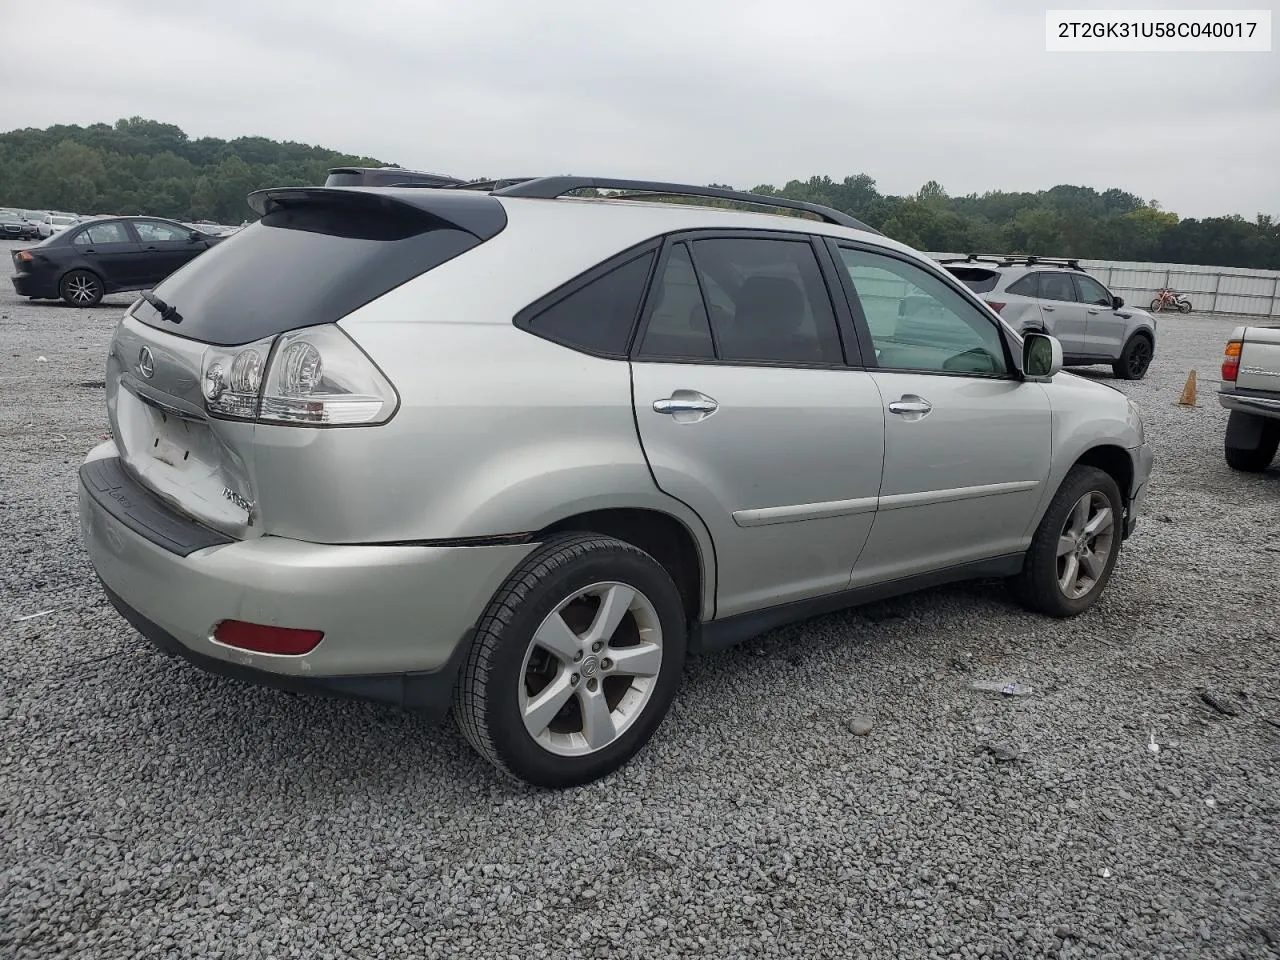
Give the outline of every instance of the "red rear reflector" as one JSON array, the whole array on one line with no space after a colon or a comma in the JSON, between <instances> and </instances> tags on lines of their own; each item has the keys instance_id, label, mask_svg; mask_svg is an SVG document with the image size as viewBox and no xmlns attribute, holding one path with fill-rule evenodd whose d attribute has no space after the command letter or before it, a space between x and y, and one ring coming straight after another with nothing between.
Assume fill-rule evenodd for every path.
<instances>
[{"instance_id":1,"label":"red rear reflector","mask_svg":"<svg viewBox=\"0 0 1280 960\"><path fill-rule=\"evenodd\" d=\"M23 250L17 253L17 259L24 262L32 262L34 258L32 254L29 251Z\"/></svg>"},{"instance_id":2,"label":"red rear reflector","mask_svg":"<svg viewBox=\"0 0 1280 960\"><path fill-rule=\"evenodd\" d=\"M254 624L236 620L223 620L214 629L214 637L218 642L237 648L263 653L289 655L306 654L316 647L324 635L322 631L290 628Z\"/></svg>"},{"instance_id":3,"label":"red rear reflector","mask_svg":"<svg viewBox=\"0 0 1280 960\"><path fill-rule=\"evenodd\" d=\"M1003 302L986 301L987 305L995 312L999 314L1007 304Z\"/></svg>"}]
</instances>

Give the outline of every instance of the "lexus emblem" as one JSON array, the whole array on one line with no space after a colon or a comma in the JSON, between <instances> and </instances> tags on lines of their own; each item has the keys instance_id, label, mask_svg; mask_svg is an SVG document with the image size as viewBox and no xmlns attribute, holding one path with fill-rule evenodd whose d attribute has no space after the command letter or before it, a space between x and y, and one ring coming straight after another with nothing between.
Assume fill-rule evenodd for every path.
<instances>
[{"instance_id":1,"label":"lexus emblem","mask_svg":"<svg viewBox=\"0 0 1280 960\"><path fill-rule=\"evenodd\" d=\"M139 352L138 361L138 370L142 377L150 380L154 374L154 358L152 352L149 347L144 345Z\"/></svg>"}]
</instances>

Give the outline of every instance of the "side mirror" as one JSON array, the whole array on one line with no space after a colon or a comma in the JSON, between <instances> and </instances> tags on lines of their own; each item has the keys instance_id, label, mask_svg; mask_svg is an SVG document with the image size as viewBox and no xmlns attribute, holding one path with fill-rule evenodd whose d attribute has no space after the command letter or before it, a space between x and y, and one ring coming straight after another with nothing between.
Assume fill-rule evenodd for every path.
<instances>
[{"instance_id":1,"label":"side mirror","mask_svg":"<svg viewBox=\"0 0 1280 960\"><path fill-rule=\"evenodd\" d=\"M196 231L192 231L189 235L189 241L192 243L196 243L202 241L204 238L201 233Z\"/></svg>"},{"instance_id":2,"label":"side mirror","mask_svg":"<svg viewBox=\"0 0 1280 960\"><path fill-rule=\"evenodd\" d=\"M1113 296L1112 301L1112 309L1117 310L1121 309L1124 305L1124 299L1118 296Z\"/></svg>"},{"instance_id":3,"label":"side mirror","mask_svg":"<svg viewBox=\"0 0 1280 960\"><path fill-rule=\"evenodd\" d=\"M1040 333L1028 333L1024 335L1022 364L1023 374L1026 379L1036 381L1049 381L1061 370L1063 365L1063 353L1060 341L1052 336Z\"/></svg>"}]
</instances>

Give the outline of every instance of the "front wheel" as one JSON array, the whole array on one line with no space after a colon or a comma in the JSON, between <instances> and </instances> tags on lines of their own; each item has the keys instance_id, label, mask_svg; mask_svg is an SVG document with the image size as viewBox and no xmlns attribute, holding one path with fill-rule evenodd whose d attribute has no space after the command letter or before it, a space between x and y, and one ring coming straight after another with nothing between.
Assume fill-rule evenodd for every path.
<instances>
[{"instance_id":1,"label":"front wheel","mask_svg":"<svg viewBox=\"0 0 1280 960\"><path fill-rule=\"evenodd\" d=\"M1121 548L1122 536L1123 501L1118 485L1110 475L1096 467L1076 466L1067 475L1045 514L1025 557L1023 570L1011 583L1019 600L1029 609L1058 618L1074 617L1086 611L1095 603L1108 582Z\"/></svg>"},{"instance_id":2,"label":"front wheel","mask_svg":"<svg viewBox=\"0 0 1280 960\"><path fill-rule=\"evenodd\" d=\"M479 622L472 647L455 686L454 715L470 745L503 772L539 787L567 787L591 782L621 767L645 745L663 720L679 683L686 653L686 621L680 595L668 572L650 555L627 542L596 534L573 534L548 541L528 557L497 592Z\"/></svg>"},{"instance_id":3,"label":"front wheel","mask_svg":"<svg viewBox=\"0 0 1280 960\"><path fill-rule=\"evenodd\" d=\"M96 274L86 270L74 270L64 276L59 286L60 297L68 304L77 307L91 307L97 305L102 299L104 292L102 281Z\"/></svg>"},{"instance_id":4,"label":"front wheel","mask_svg":"<svg viewBox=\"0 0 1280 960\"><path fill-rule=\"evenodd\" d=\"M1117 378L1127 380L1141 380L1145 375L1153 357L1153 345L1151 340L1143 334L1135 334L1127 342L1118 360L1113 365L1113 373Z\"/></svg>"},{"instance_id":5,"label":"front wheel","mask_svg":"<svg viewBox=\"0 0 1280 960\"><path fill-rule=\"evenodd\" d=\"M1159 299L1153 299L1149 305L1150 312L1160 312L1163 307L1163 301Z\"/></svg>"}]
</instances>

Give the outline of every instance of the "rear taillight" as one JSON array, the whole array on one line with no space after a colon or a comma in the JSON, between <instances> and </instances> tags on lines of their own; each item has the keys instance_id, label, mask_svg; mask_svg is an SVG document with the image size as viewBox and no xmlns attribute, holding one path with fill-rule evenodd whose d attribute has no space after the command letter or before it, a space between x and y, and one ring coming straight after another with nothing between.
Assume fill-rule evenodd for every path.
<instances>
[{"instance_id":1,"label":"rear taillight","mask_svg":"<svg viewBox=\"0 0 1280 960\"><path fill-rule=\"evenodd\" d=\"M369 358L335 325L308 328L237 348L210 347L202 362L202 387L209 413L225 418L297 425L340 426L374 425L386 422L397 408L396 391Z\"/></svg>"},{"instance_id":2,"label":"rear taillight","mask_svg":"<svg viewBox=\"0 0 1280 960\"><path fill-rule=\"evenodd\" d=\"M1006 305L1006 303L987 300L986 303L995 313L999 314Z\"/></svg>"},{"instance_id":3,"label":"rear taillight","mask_svg":"<svg viewBox=\"0 0 1280 960\"><path fill-rule=\"evenodd\" d=\"M25 263L31 263L34 259L33 254L29 251L25 250L17 251L16 259Z\"/></svg>"},{"instance_id":4,"label":"rear taillight","mask_svg":"<svg viewBox=\"0 0 1280 960\"><path fill-rule=\"evenodd\" d=\"M1230 341L1227 345L1225 350L1221 368L1221 378L1224 382L1229 381L1233 382L1237 380L1242 350L1242 341Z\"/></svg>"},{"instance_id":5,"label":"rear taillight","mask_svg":"<svg viewBox=\"0 0 1280 960\"><path fill-rule=\"evenodd\" d=\"M260 653L283 655L302 655L308 653L316 647L324 636L323 631L290 628L257 624L235 620L224 620L216 625L213 636L217 642L233 647Z\"/></svg>"}]
</instances>

